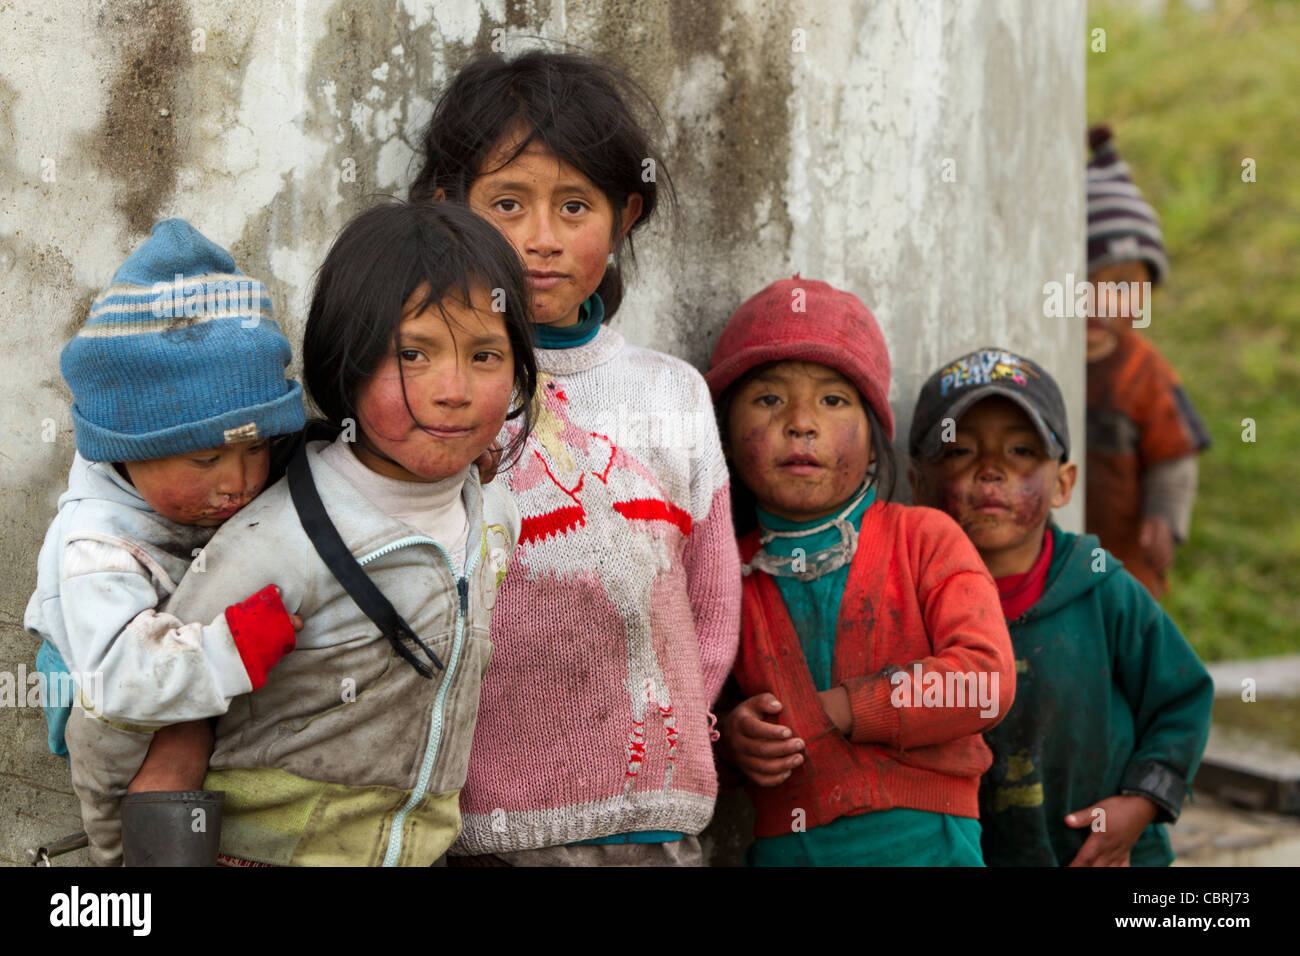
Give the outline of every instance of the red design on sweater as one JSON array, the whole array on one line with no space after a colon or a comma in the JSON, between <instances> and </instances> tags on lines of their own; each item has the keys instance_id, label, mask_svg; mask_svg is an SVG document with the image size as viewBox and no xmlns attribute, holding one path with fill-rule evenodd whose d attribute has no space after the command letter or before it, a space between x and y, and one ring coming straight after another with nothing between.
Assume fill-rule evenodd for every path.
<instances>
[{"instance_id":1,"label":"red design on sweater","mask_svg":"<svg viewBox=\"0 0 1300 956\"><path fill-rule=\"evenodd\" d=\"M692 457L654 440L631 456L618 429L646 424L625 411L653 401L663 421L683 422L695 413L708 420L708 395L697 373L675 358L616 346L605 360L573 371L560 398L553 372L539 372L541 409L522 464L505 475L528 530L573 521L563 532L521 544L503 587L492 626L497 651L484 681L472 752L461 800L464 849L475 854L554 845L615 833L652 829L698 833L708 821L717 784L705 713L729 670L738 631L740 577L721 450L707 428ZM690 537L675 532L676 522L631 520L613 505L641 499L678 503L693 517ZM544 823L511 836L493 825L496 807L510 814L539 812ZM598 350L619 339L604 330L594 344ZM616 812L592 815L590 807L607 800ZM578 505L583 524L558 511ZM655 510L665 518L672 512L663 503Z\"/></svg>"},{"instance_id":2,"label":"red design on sweater","mask_svg":"<svg viewBox=\"0 0 1300 956\"><path fill-rule=\"evenodd\" d=\"M585 476L585 474L580 474L577 482L572 489L565 488L555 477L545 459L538 450L534 449L534 454L542 464L548 477L560 490L577 503L578 503L577 493L582 489Z\"/></svg>"},{"instance_id":3,"label":"red design on sweater","mask_svg":"<svg viewBox=\"0 0 1300 956\"><path fill-rule=\"evenodd\" d=\"M668 502L657 499L635 499L627 502L616 502L612 506L616 512L630 520L660 520L676 525L684 535L690 535L692 519L688 512Z\"/></svg>"},{"instance_id":4,"label":"red design on sweater","mask_svg":"<svg viewBox=\"0 0 1300 956\"><path fill-rule=\"evenodd\" d=\"M552 535L560 535L585 525L585 512L581 505L560 508L552 511L522 519L520 536L518 544L522 546L535 541L542 540Z\"/></svg>"},{"instance_id":5,"label":"red design on sweater","mask_svg":"<svg viewBox=\"0 0 1300 956\"><path fill-rule=\"evenodd\" d=\"M633 721L633 729L628 736L628 762L625 775L630 778L636 776L645 758L646 750L644 731L644 721Z\"/></svg>"},{"instance_id":6,"label":"red design on sweater","mask_svg":"<svg viewBox=\"0 0 1300 956\"><path fill-rule=\"evenodd\" d=\"M549 480L566 495L575 502L575 506L568 506L522 519L519 546L555 535L560 535L584 525L586 513L576 494L582 490L585 475L580 474L577 482L572 489L567 488L556 479L544 457L538 450L534 448L533 453L541 463Z\"/></svg>"},{"instance_id":7,"label":"red design on sweater","mask_svg":"<svg viewBox=\"0 0 1300 956\"><path fill-rule=\"evenodd\" d=\"M607 480L609 472L613 465L617 450L611 439L604 435L594 432L590 432L591 437L602 439L610 445L610 452L608 461L602 473L598 474L591 472L598 477L603 483L608 484Z\"/></svg>"}]
</instances>

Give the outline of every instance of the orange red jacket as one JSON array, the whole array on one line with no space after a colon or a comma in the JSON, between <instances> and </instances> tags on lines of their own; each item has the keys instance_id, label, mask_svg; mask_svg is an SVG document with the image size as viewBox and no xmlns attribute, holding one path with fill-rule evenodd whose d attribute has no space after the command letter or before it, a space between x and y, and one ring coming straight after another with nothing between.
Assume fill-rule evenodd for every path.
<instances>
[{"instance_id":1,"label":"orange red jacket","mask_svg":"<svg viewBox=\"0 0 1300 956\"><path fill-rule=\"evenodd\" d=\"M825 714L802 653L798 637L773 578L756 569L743 580L741 643L734 674L745 697L771 691L784 704L778 719L806 742L805 762L776 788L747 787L756 811L755 836L774 836L826 824L841 816L901 807L978 818L978 785L992 758L980 735L1000 721L1012 703L1015 686L1013 652L994 583L970 541L948 515L933 509L881 503L866 510L840 610L831 679L849 692L853 721L850 736L841 735ZM758 548L757 530L740 541L742 560L748 563Z\"/></svg>"}]
</instances>

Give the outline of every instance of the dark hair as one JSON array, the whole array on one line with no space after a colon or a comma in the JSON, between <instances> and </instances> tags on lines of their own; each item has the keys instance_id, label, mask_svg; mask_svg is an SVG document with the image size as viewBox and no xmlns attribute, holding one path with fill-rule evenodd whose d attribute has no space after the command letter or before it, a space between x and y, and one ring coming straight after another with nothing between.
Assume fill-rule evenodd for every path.
<instances>
[{"instance_id":1,"label":"dark hair","mask_svg":"<svg viewBox=\"0 0 1300 956\"><path fill-rule=\"evenodd\" d=\"M870 430L874 475L872 482L876 490L876 500L882 503L892 501L897 475L897 454L872 407L859 395ZM757 527L756 505L757 499L735 470L732 458L728 455L733 526L737 537L742 537ZM762 370L777 363L769 362L750 370L725 390L716 403L718 423L724 446L730 447L728 428L729 411L735 396L743 385Z\"/></svg>"},{"instance_id":2,"label":"dark hair","mask_svg":"<svg viewBox=\"0 0 1300 956\"><path fill-rule=\"evenodd\" d=\"M340 430L346 418L357 420L357 393L386 356L396 350L396 335L406 303L424 286L416 311L437 307L447 294L457 294L468 304L473 284L504 292L504 321L513 353L516 406L506 420L523 416L522 427L504 452L503 465L516 461L533 423L533 401L537 378L526 282L517 254L504 236L487 221L457 204L414 204L390 200L357 215L342 228L318 272L303 340L303 374L306 390L329 424Z\"/></svg>"},{"instance_id":3,"label":"dark hair","mask_svg":"<svg viewBox=\"0 0 1300 956\"><path fill-rule=\"evenodd\" d=\"M621 213L632 193L642 196L642 213L625 238L629 258L635 263L633 234L651 218L658 203L657 179L663 178L670 203L676 209L675 191L665 165L629 104L640 106L648 116L659 122L659 115L648 95L626 75L589 57L535 50L511 60L488 54L475 57L458 72L440 96L422 142L423 165L409 189L411 202L430 202L440 189L448 200L465 203L472 183L481 175L490 154L517 131L524 136L503 166L514 160L536 138L555 156L579 170L605 194L615 211L613 237L617 240ZM597 290L604 304L606 321L614 315L622 299L622 241L615 242L615 264L607 269Z\"/></svg>"}]
</instances>

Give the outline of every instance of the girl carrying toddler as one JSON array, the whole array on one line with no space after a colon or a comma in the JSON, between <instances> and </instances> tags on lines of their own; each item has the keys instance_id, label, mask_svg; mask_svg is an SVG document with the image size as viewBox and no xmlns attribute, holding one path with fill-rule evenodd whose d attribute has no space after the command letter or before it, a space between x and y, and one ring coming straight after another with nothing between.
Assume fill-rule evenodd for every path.
<instances>
[{"instance_id":1,"label":"girl carrying toddler","mask_svg":"<svg viewBox=\"0 0 1300 956\"><path fill-rule=\"evenodd\" d=\"M285 609L306 619L295 650L280 661L261 688L235 700L219 722L205 789L225 792L221 861L231 865L429 865L438 861L460 831L459 800L478 706L480 683L492 653L487 628L504 565L519 535L518 510L499 483L481 486L474 463L510 419L521 419L526 434L535 382L524 281L514 252L497 231L469 211L449 205L388 204L361 213L342 230L320 271L303 340L304 380L324 418L322 442L308 433L282 480L243 509L205 547L205 573L185 577L168 607L185 620L206 620L257 583L277 582Z\"/></svg>"}]
</instances>

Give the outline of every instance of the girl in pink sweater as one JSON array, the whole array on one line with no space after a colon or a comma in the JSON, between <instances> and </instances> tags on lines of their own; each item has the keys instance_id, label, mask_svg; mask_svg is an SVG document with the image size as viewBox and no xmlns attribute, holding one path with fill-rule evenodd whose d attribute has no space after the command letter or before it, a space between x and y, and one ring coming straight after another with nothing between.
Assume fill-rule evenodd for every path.
<instances>
[{"instance_id":1,"label":"girl in pink sweater","mask_svg":"<svg viewBox=\"0 0 1300 956\"><path fill-rule=\"evenodd\" d=\"M540 373L538 419L519 464L504 475L523 516L521 535L493 618L494 655L485 682L462 803L464 833L452 853L477 863L522 865L699 864L698 834L711 818L717 788L708 711L732 664L738 640L740 573L729 508L728 480L707 386L698 371L679 359L631 345L606 324L621 303L619 262L658 203L657 179L671 183L629 103L655 109L628 79L585 57L532 52L511 61L482 56L464 67L441 96L423 143L423 166L411 189L412 200L463 202L497 225L516 247L527 269Z\"/></svg>"}]
</instances>

